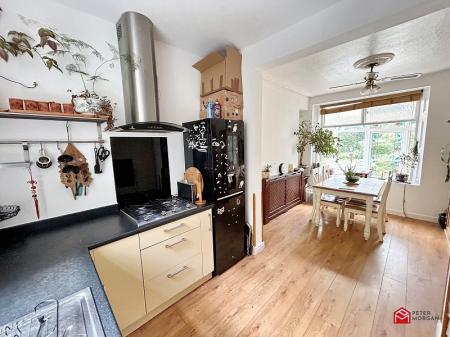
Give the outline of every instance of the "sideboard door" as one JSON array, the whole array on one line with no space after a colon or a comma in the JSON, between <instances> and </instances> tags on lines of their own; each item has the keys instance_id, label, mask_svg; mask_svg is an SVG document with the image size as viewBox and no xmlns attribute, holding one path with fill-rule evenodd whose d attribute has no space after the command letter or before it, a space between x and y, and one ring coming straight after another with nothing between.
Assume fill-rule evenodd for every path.
<instances>
[{"instance_id":1,"label":"sideboard door","mask_svg":"<svg viewBox=\"0 0 450 337\"><path fill-rule=\"evenodd\" d=\"M277 179L269 184L269 214L271 214L276 213L279 209L284 207L286 204L286 192L285 194L286 186L286 179L282 178L281 179Z\"/></svg>"},{"instance_id":2,"label":"sideboard door","mask_svg":"<svg viewBox=\"0 0 450 337\"><path fill-rule=\"evenodd\" d=\"M302 175L292 175L287 177L286 182L286 206L289 206L295 203L298 203L301 199L301 181Z\"/></svg>"}]
</instances>

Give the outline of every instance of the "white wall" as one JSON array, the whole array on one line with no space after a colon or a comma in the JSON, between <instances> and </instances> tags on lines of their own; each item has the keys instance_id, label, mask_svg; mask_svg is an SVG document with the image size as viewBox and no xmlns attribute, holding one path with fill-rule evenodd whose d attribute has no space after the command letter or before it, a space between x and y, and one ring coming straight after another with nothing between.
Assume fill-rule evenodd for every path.
<instances>
[{"instance_id":1,"label":"white wall","mask_svg":"<svg viewBox=\"0 0 450 337\"><path fill-rule=\"evenodd\" d=\"M299 122L299 112L308 108L308 98L302 95L268 80L263 80L262 107L262 158L263 165L270 164L272 165L271 173L274 174L278 173L278 167L280 163L292 163L296 168L298 163L298 155L296 149L296 137L294 134Z\"/></svg>"},{"instance_id":2,"label":"white wall","mask_svg":"<svg viewBox=\"0 0 450 337\"><path fill-rule=\"evenodd\" d=\"M18 13L42 23L59 31L88 42L106 54L108 50L105 41L116 45L115 24L50 1L31 2L6 0L1 3L3 11L0 21L0 29L1 35L12 29L26 32L35 37L37 29L25 26L18 17ZM198 118L199 106L200 74L190 66L197 61L198 57L164 43L156 41L156 58L159 89L160 113L162 120L178 123ZM33 167L33 173L38 183L38 193L42 219L58 216L116 203L111 158L105 164L104 174L96 175L86 197L80 197L75 202L71 195L60 182L57 164L46 170ZM81 90L80 82L77 77L46 70L39 60L30 60L25 56L19 59L11 58L7 64L0 60L0 74L29 82L36 80L40 85L35 89L26 89L0 79L0 108L8 108L8 97L16 97L63 102L71 101L66 89ZM26 169L20 168L0 169L0 205L11 204L21 205L22 210L18 216L0 223L0 228L21 224L36 220L29 185L25 182L29 179ZM65 122L26 120L0 119L0 140L35 139L66 139ZM117 105L115 115L118 120L116 126L124 122L122 86L119 63L115 68L107 71L105 75L110 81L98 84L98 93L110 97ZM167 134L170 155L171 191L176 194L176 181L182 178L184 167L182 134ZM72 139L95 139L97 135L95 123L70 123ZM0 145L0 162L23 161L21 147L17 145ZM92 172L94 163L93 145L81 144L77 146L87 158ZM49 145L45 147L54 159L60 154L55 145ZM38 157L39 146L33 145L30 152L32 161ZM139 136L158 136L154 134L139 134ZM108 132L104 136L108 140Z\"/></svg>"},{"instance_id":3,"label":"white wall","mask_svg":"<svg viewBox=\"0 0 450 337\"><path fill-rule=\"evenodd\" d=\"M157 40L155 44L159 97L160 117L162 121L181 124L183 122L195 120L199 119L200 103L200 72L191 66L198 61L199 57Z\"/></svg>"},{"instance_id":4,"label":"white wall","mask_svg":"<svg viewBox=\"0 0 450 337\"><path fill-rule=\"evenodd\" d=\"M436 221L439 213L447 208L450 188L449 184L444 182L446 171L445 167L440 160L440 150L442 146L450 142L450 124L446 122L450 119L450 96L448 90L450 82L450 70L423 76L419 79L382 84L383 93L417 88L421 87L430 86L430 97L425 142L421 181L419 186L411 185L406 185L406 197L405 208L407 216L430 221ZM389 196L387 208L389 213L402 215L403 191L405 185L394 183ZM310 98L311 105L360 97L358 89L315 97Z\"/></svg>"}]
</instances>

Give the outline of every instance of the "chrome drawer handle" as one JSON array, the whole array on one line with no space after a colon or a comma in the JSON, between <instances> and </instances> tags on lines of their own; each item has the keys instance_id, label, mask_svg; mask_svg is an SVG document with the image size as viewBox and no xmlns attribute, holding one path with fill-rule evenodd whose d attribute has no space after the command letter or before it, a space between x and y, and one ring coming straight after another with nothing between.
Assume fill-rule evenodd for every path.
<instances>
[{"instance_id":1,"label":"chrome drawer handle","mask_svg":"<svg viewBox=\"0 0 450 337\"><path fill-rule=\"evenodd\" d=\"M170 248L183 242L187 241L187 239L185 238L181 238L180 240L171 244L166 244L165 246L166 248Z\"/></svg>"},{"instance_id":2,"label":"chrome drawer handle","mask_svg":"<svg viewBox=\"0 0 450 337\"><path fill-rule=\"evenodd\" d=\"M182 227L186 225L183 223L180 224L171 228L164 229L164 232L170 232L177 229Z\"/></svg>"},{"instance_id":3,"label":"chrome drawer handle","mask_svg":"<svg viewBox=\"0 0 450 337\"><path fill-rule=\"evenodd\" d=\"M177 275L184 271L189 269L189 267L187 266L183 266L181 269L171 274L167 274L167 278L173 278Z\"/></svg>"}]
</instances>

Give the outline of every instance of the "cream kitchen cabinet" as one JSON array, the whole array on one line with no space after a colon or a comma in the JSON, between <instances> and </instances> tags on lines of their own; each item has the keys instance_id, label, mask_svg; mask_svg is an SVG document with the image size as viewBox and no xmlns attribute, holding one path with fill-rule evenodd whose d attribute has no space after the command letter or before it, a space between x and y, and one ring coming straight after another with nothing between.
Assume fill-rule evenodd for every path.
<instances>
[{"instance_id":1,"label":"cream kitchen cabinet","mask_svg":"<svg viewBox=\"0 0 450 337\"><path fill-rule=\"evenodd\" d=\"M91 251L93 259L120 328L123 334L127 335L194 289L209 279L214 268L212 226L212 214L210 209L196 214L100 247Z\"/></svg>"},{"instance_id":2,"label":"cream kitchen cabinet","mask_svg":"<svg viewBox=\"0 0 450 337\"><path fill-rule=\"evenodd\" d=\"M140 318L146 315L142 272L139 239L138 235L134 235L124 239L102 246L91 251L96 269L103 285L107 296L120 329L122 330L133 323Z\"/></svg>"}]
</instances>

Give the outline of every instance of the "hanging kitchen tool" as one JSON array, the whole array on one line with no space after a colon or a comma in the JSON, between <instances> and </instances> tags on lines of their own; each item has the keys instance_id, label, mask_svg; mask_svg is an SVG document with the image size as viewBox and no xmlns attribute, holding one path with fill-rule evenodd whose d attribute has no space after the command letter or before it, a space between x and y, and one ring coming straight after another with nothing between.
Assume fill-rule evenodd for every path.
<instances>
[{"instance_id":1,"label":"hanging kitchen tool","mask_svg":"<svg viewBox=\"0 0 450 337\"><path fill-rule=\"evenodd\" d=\"M77 196L86 195L87 193L87 188L93 180L91 176L86 158L70 141L68 125L67 128L68 144L62 155L58 157L60 173L60 179L66 188L70 188L75 201Z\"/></svg>"},{"instance_id":2,"label":"hanging kitchen tool","mask_svg":"<svg viewBox=\"0 0 450 337\"><path fill-rule=\"evenodd\" d=\"M204 185L203 178L201 173L197 168L193 167L189 167L185 172L184 175L184 179L188 182L195 185L196 187L196 199L195 204L198 205L204 205L207 201L203 200L202 195Z\"/></svg>"},{"instance_id":3,"label":"hanging kitchen tool","mask_svg":"<svg viewBox=\"0 0 450 337\"><path fill-rule=\"evenodd\" d=\"M46 169L50 167L52 165L52 161L45 151L44 147L43 146L41 142L40 147L40 149L39 156L36 162L36 166L37 166L42 169Z\"/></svg>"},{"instance_id":4,"label":"hanging kitchen tool","mask_svg":"<svg viewBox=\"0 0 450 337\"><path fill-rule=\"evenodd\" d=\"M97 175L98 174L103 172L103 164L105 160L109 157L110 153L111 152L103 147L105 146L101 145L98 149L96 145L95 145L94 149L95 157L95 162L94 171Z\"/></svg>"},{"instance_id":5,"label":"hanging kitchen tool","mask_svg":"<svg viewBox=\"0 0 450 337\"><path fill-rule=\"evenodd\" d=\"M31 186L31 194L34 201L35 210L37 218L40 219L40 215L39 204L37 194L37 181L33 179L32 171L30 167L28 170L29 172L30 180L26 182L29 183Z\"/></svg>"}]
</instances>

